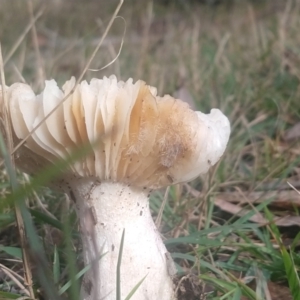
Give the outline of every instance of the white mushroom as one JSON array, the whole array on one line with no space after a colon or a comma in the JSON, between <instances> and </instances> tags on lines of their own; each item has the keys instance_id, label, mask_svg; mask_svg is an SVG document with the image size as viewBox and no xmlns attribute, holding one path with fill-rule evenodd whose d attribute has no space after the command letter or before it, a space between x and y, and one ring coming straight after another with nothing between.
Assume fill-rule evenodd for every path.
<instances>
[{"instance_id":1,"label":"white mushroom","mask_svg":"<svg viewBox=\"0 0 300 300\"><path fill-rule=\"evenodd\" d=\"M46 165L80 150L81 146L90 145L92 149L84 158L72 164L58 183L59 187L66 191L75 203L79 219L85 265L91 264L91 268L84 277L81 293L84 300L116 299L116 271L122 233L125 228L125 237L121 268L121 299L125 298L140 280L144 280L132 298L134 300L166 300L175 299L172 275L168 273L168 254L157 228L154 224L149 209L149 197L151 190L177 183L191 180L204 173L219 160L225 150L230 132L229 120L217 109L212 109L208 115L190 110L187 104L170 96L158 97L155 90L141 81L134 83L131 78L126 82L118 82L115 76L101 80L93 79L89 84L85 81L76 87L74 78L65 83L61 92L54 80L46 81L46 89L37 97L28 85L17 83L7 88L10 113L16 143L25 138L36 125L75 88L74 92L64 102L31 136L19 151L17 163L20 168L32 174Z\"/></svg>"}]
</instances>

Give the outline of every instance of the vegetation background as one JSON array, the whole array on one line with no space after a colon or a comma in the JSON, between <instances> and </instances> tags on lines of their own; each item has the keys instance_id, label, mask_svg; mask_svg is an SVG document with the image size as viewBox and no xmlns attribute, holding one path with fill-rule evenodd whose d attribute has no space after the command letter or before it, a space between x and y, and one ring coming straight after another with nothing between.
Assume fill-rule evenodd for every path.
<instances>
[{"instance_id":1,"label":"vegetation background","mask_svg":"<svg viewBox=\"0 0 300 300\"><path fill-rule=\"evenodd\" d=\"M178 292L179 300L214 299L300 299L299 211L300 163L300 102L299 80L300 76L300 0L222 1L148 1L126 0L91 65L84 78L101 77L113 74L124 81L128 78L141 79L158 88L159 94L172 94L190 103L192 107L207 112L213 107L219 107L231 120L232 133L227 151L218 165L206 176L191 183L172 187L166 195L167 202L163 213L161 229L165 237L165 243L176 262L179 271ZM6 165L2 165L0 183L0 299L70 299L77 299L82 266L76 219L72 206L63 195L42 186L49 180L49 169L42 173L37 180L13 171L1 142L2 156ZM117 5L118 1L76 0L29 1L0 0L0 37L7 86L17 82L28 82L38 94L44 86L44 80L54 78L61 85L72 76L79 77L99 42ZM151 197L151 206L154 217L158 215L165 191L160 191ZM23 216L29 247L22 241L22 226L16 224L15 205ZM23 261L28 254L29 261Z\"/></svg>"}]
</instances>

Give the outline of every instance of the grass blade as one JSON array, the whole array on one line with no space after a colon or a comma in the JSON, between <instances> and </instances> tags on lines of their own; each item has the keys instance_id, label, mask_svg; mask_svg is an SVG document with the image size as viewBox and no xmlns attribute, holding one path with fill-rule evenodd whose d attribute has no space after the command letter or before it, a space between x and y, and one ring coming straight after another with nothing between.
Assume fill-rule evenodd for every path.
<instances>
[{"instance_id":1,"label":"grass blade","mask_svg":"<svg viewBox=\"0 0 300 300\"><path fill-rule=\"evenodd\" d=\"M57 248L57 247L55 244L54 250L53 267L53 279L55 284L59 283L60 275L60 261L59 254Z\"/></svg>"},{"instance_id":2,"label":"grass blade","mask_svg":"<svg viewBox=\"0 0 300 300\"><path fill-rule=\"evenodd\" d=\"M284 264L287 276L289 287L293 296L293 299L300 299L300 283L298 274L296 268L296 266L293 260L292 253L288 253L288 252L284 246L281 246L282 259L283 259Z\"/></svg>"},{"instance_id":3,"label":"grass blade","mask_svg":"<svg viewBox=\"0 0 300 300\"><path fill-rule=\"evenodd\" d=\"M74 276L75 280L77 280L83 276L90 268L90 265L88 265L85 267ZM72 284L72 280L70 280L59 290L59 294L61 295L67 291L71 286Z\"/></svg>"},{"instance_id":4,"label":"grass blade","mask_svg":"<svg viewBox=\"0 0 300 300\"><path fill-rule=\"evenodd\" d=\"M132 299L131 298L138 289L143 282L147 276L147 275L143 277L134 287L130 292L125 299L126 300Z\"/></svg>"},{"instance_id":5,"label":"grass blade","mask_svg":"<svg viewBox=\"0 0 300 300\"><path fill-rule=\"evenodd\" d=\"M117 300L121 300L121 264L123 251L124 243L125 232L125 228L124 227L122 234L120 246L118 257L117 266L116 283L116 298Z\"/></svg>"},{"instance_id":6,"label":"grass blade","mask_svg":"<svg viewBox=\"0 0 300 300\"><path fill-rule=\"evenodd\" d=\"M8 254L12 256L17 258L22 259L22 250L20 248L7 246L8 247L2 246L0 246L0 251L6 252Z\"/></svg>"}]
</instances>

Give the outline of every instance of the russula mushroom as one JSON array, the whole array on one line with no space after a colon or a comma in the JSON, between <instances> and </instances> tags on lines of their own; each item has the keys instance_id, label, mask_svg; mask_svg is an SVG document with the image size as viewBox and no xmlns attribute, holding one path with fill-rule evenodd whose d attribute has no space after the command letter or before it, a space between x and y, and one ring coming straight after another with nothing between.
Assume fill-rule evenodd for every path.
<instances>
[{"instance_id":1,"label":"russula mushroom","mask_svg":"<svg viewBox=\"0 0 300 300\"><path fill-rule=\"evenodd\" d=\"M122 233L125 228L125 235L123 253L121 264L121 299L125 298L140 280L145 278L131 299L142 300L166 300L175 299L172 277L169 271L172 264L160 235L152 219L149 207L149 195L152 190L181 182L189 181L204 173L219 160L225 149L229 138L230 128L228 119L217 109L212 109L209 115L192 111L187 104L168 95L162 97L156 96L156 89L147 85L142 81L135 82L131 79L125 82L117 81L115 76L102 79L92 79L90 83L83 81L76 87L74 78L66 82L61 91L54 80L47 81L44 91L36 96L29 85L16 83L6 89L9 105L9 112L15 143L20 142L54 107L59 106L55 111L26 141L16 154L16 162L19 168L31 174L35 174L47 164L56 162L57 158L64 158L86 145L90 145L92 149L84 158L72 163L61 178L55 184L65 191L74 202L80 222L84 262L92 266L84 277L81 290L82 299L89 300L107 299L116 300L116 271ZM65 98L63 105L57 105Z\"/></svg>"}]
</instances>

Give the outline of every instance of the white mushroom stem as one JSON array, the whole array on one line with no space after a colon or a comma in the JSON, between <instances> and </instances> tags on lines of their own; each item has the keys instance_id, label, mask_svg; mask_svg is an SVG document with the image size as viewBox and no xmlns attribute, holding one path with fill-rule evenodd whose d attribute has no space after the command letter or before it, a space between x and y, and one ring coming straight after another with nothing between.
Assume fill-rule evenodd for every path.
<instances>
[{"instance_id":1,"label":"white mushroom stem","mask_svg":"<svg viewBox=\"0 0 300 300\"><path fill-rule=\"evenodd\" d=\"M132 289L146 276L143 282L131 299L136 300L157 299L169 300L174 299L174 292L172 279L168 272L169 263L167 250L152 219L149 208L149 190L133 187L119 183L106 182L98 183L93 179L86 178L74 181L71 187L71 198L76 201L76 205L80 221L80 228L82 237L84 261L86 265L90 264L91 268L85 275L82 286L81 294L83 300L116 300L116 277L117 263L122 233L125 228L125 235L123 252L121 264L121 299L125 299Z\"/></svg>"}]
</instances>

